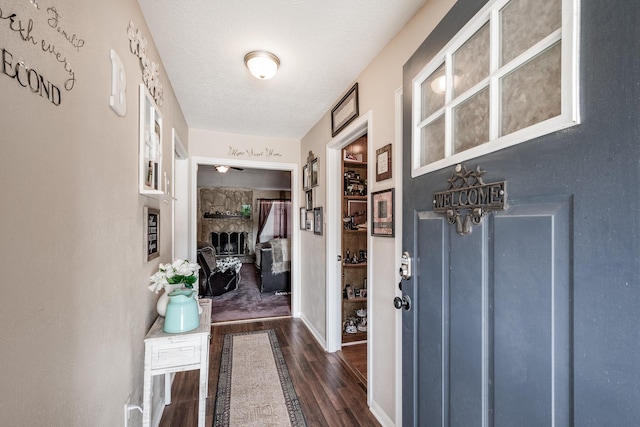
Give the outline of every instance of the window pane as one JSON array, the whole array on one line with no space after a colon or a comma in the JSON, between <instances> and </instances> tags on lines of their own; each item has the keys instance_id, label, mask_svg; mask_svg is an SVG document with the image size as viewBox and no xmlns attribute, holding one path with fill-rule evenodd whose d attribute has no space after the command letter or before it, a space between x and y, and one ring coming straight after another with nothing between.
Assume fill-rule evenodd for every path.
<instances>
[{"instance_id":1,"label":"window pane","mask_svg":"<svg viewBox=\"0 0 640 427\"><path fill-rule=\"evenodd\" d=\"M454 97L464 92L489 75L490 65L490 28L488 22L479 30L453 54L454 86Z\"/></svg>"},{"instance_id":2,"label":"window pane","mask_svg":"<svg viewBox=\"0 0 640 427\"><path fill-rule=\"evenodd\" d=\"M489 141L489 89L485 88L455 108L453 112L454 128L453 139L453 154L458 153Z\"/></svg>"},{"instance_id":3,"label":"window pane","mask_svg":"<svg viewBox=\"0 0 640 427\"><path fill-rule=\"evenodd\" d=\"M425 119L444 106L445 98L445 87L444 82L445 74L444 63L422 83L421 87L422 99L421 120Z\"/></svg>"},{"instance_id":4,"label":"window pane","mask_svg":"<svg viewBox=\"0 0 640 427\"><path fill-rule=\"evenodd\" d=\"M445 130L444 115L422 128L421 132L420 165L422 166L444 158Z\"/></svg>"},{"instance_id":5,"label":"window pane","mask_svg":"<svg viewBox=\"0 0 640 427\"><path fill-rule=\"evenodd\" d=\"M557 29L561 28L561 0L512 0L500 11L502 29L501 46L501 57L500 66L504 65Z\"/></svg>"},{"instance_id":6,"label":"window pane","mask_svg":"<svg viewBox=\"0 0 640 427\"><path fill-rule=\"evenodd\" d=\"M557 43L517 69L502 78L501 85L501 136L503 136L561 114L561 43Z\"/></svg>"}]
</instances>

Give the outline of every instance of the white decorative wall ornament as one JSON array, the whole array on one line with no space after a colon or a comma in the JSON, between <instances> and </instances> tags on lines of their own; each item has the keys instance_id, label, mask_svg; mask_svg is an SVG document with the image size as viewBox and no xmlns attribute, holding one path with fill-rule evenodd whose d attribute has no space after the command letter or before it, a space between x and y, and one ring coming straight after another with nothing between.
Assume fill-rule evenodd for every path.
<instances>
[{"instance_id":1,"label":"white decorative wall ornament","mask_svg":"<svg viewBox=\"0 0 640 427\"><path fill-rule=\"evenodd\" d=\"M121 60L115 51L111 48L110 53L112 75L111 90L111 94L109 100L110 107L120 116L125 116L126 112L126 74L123 62Z\"/></svg>"},{"instance_id":2,"label":"white decorative wall ornament","mask_svg":"<svg viewBox=\"0 0 640 427\"><path fill-rule=\"evenodd\" d=\"M162 106L163 96L163 86L159 78L159 64L149 60L147 56L147 43L146 39L142 34L140 30L135 28L133 21L130 21L127 31L128 37L130 41L130 46L132 53L136 55L140 60L142 71L143 82L148 89L154 100L158 106Z\"/></svg>"}]
</instances>

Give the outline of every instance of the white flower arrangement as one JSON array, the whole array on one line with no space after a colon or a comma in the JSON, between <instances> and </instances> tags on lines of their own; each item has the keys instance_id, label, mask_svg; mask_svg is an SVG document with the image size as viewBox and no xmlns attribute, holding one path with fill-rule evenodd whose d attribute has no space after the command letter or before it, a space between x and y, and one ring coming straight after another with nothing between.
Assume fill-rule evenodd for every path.
<instances>
[{"instance_id":1,"label":"white flower arrangement","mask_svg":"<svg viewBox=\"0 0 640 427\"><path fill-rule=\"evenodd\" d=\"M149 290L153 292L157 293L167 285L183 284L186 288L193 288L193 284L197 281L198 277L197 273L200 267L197 263L190 263L188 260L177 259L172 262L174 263L160 264L159 267L159 271L150 277L151 285L149 285Z\"/></svg>"}]
</instances>

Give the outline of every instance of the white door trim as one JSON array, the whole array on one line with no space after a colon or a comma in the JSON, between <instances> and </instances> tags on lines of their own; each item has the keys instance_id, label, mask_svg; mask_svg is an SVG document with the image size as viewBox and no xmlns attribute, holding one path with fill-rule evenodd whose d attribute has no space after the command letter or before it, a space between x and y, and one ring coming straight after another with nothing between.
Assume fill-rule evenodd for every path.
<instances>
[{"instance_id":1,"label":"white door trim","mask_svg":"<svg viewBox=\"0 0 640 427\"><path fill-rule=\"evenodd\" d=\"M395 228L395 271L399 271L400 267L400 260L403 249L402 235L402 213L403 191L403 127L402 122L403 118L402 111L403 93L402 86L395 91L395 141L393 152L395 176L394 180L395 190L395 210L394 214ZM396 310L395 323L395 348L396 370L395 374L396 378L395 387L395 426L402 426L402 310ZM396 287L396 296L402 297L402 293L398 287Z\"/></svg>"},{"instance_id":2,"label":"white door trim","mask_svg":"<svg viewBox=\"0 0 640 427\"><path fill-rule=\"evenodd\" d=\"M291 192L292 206L299 206L299 165L295 163L282 163L207 157L191 157L190 165L189 200L189 221L190 238L189 243L190 259L196 259L197 253L197 223L196 219L197 209L197 179L198 165L213 165L223 164L235 167L289 171L291 175ZM298 215L292 215L292 235L291 286L292 317L300 317L301 313L301 260L299 255L301 251L300 244L300 220Z\"/></svg>"},{"instance_id":3,"label":"white door trim","mask_svg":"<svg viewBox=\"0 0 640 427\"><path fill-rule=\"evenodd\" d=\"M341 300L342 296L340 263L338 259L341 245L341 226L342 222L341 213L342 184L341 171L341 150L362 135L368 134L369 145L372 138L372 113L369 111L357 119L338 136L326 143L327 171L326 224L327 229L326 254L327 279L326 288L327 313L326 318L326 340L328 352L334 352L341 349L342 322L341 315ZM367 247L369 254L371 248ZM370 330L369 336L373 335Z\"/></svg>"}]
</instances>

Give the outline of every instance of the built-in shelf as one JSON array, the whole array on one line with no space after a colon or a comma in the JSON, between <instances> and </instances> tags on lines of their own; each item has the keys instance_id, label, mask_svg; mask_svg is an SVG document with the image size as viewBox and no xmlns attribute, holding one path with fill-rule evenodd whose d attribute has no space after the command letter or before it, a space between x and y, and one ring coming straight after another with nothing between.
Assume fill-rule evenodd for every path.
<instances>
[{"instance_id":1,"label":"built-in shelf","mask_svg":"<svg viewBox=\"0 0 640 427\"><path fill-rule=\"evenodd\" d=\"M361 263L343 263L343 267L348 268L359 268L366 267L368 263L364 262L359 262Z\"/></svg>"},{"instance_id":2,"label":"built-in shelf","mask_svg":"<svg viewBox=\"0 0 640 427\"><path fill-rule=\"evenodd\" d=\"M343 298L343 302L346 303L356 303L367 302L367 297L355 297L350 299L346 298Z\"/></svg>"}]
</instances>

